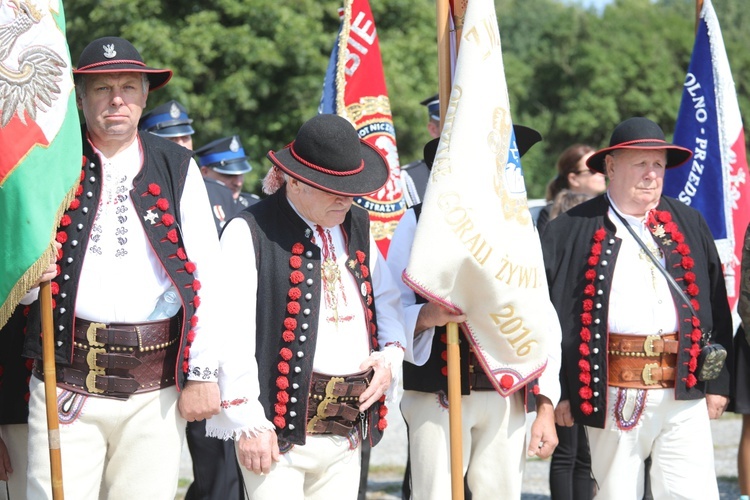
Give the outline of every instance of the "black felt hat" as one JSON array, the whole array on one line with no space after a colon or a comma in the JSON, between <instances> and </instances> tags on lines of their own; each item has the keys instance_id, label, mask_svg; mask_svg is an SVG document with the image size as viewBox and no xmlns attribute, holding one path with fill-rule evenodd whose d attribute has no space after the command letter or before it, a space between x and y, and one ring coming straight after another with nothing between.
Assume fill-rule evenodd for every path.
<instances>
[{"instance_id":1,"label":"black felt hat","mask_svg":"<svg viewBox=\"0 0 750 500\"><path fill-rule=\"evenodd\" d=\"M522 157L533 145L542 140L541 134L535 129L514 123L513 128L516 139L516 146L520 157ZM423 149L423 157L426 165L431 169L439 142L439 137L426 143Z\"/></svg>"},{"instance_id":2,"label":"black felt hat","mask_svg":"<svg viewBox=\"0 0 750 500\"><path fill-rule=\"evenodd\" d=\"M234 135L213 141L196 150L194 154L197 162L200 167L208 167L221 174L232 175L243 174L253 170L247 159L245 152L238 136Z\"/></svg>"},{"instance_id":3,"label":"black felt hat","mask_svg":"<svg viewBox=\"0 0 750 500\"><path fill-rule=\"evenodd\" d=\"M383 187L389 176L389 167L383 155L366 141L361 140L351 123L344 118L333 114L320 114L310 119L300 128L294 141L279 151L269 151L267 156L275 166L294 178L323 191L344 196L360 196L372 193Z\"/></svg>"},{"instance_id":4,"label":"black felt hat","mask_svg":"<svg viewBox=\"0 0 750 500\"><path fill-rule=\"evenodd\" d=\"M604 158L613 151L620 149L645 149L656 150L663 149L667 150L667 169L681 165L691 158L693 153L688 149L666 142L664 134L660 126L648 118L640 117L634 117L621 122L614 130L611 137L609 147L599 150L587 159L586 163L589 168L600 173L604 173L605 167Z\"/></svg>"},{"instance_id":5,"label":"black felt hat","mask_svg":"<svg viewBox=\"0 0 750 500\"><path fill-rule=\"evenodd\" d=\"M179 102L172 100L154 108L150 111L142 116L139 123L139 129L150 132L161 137L169 138L187 136L196 133L190 124L194 121L189 118L187 111Z\"/></svg>"},{"instance_id":6,"label":"black felt hat","mask_svg":"<svg viewBox=\"0 0 750 500\"><path fill-rule=\"evenodd\" d=\"M122 38L116 37L104 37L95 40L88 44L79 57L77 68L72 73L77 74L91 74L125 72L132 72L145 73L150 83L149 91L153 91L165 85L171 79L173 72L168 69L159 69L146 66L140 54L130 42Z\"/></svg>"}]
</instances>

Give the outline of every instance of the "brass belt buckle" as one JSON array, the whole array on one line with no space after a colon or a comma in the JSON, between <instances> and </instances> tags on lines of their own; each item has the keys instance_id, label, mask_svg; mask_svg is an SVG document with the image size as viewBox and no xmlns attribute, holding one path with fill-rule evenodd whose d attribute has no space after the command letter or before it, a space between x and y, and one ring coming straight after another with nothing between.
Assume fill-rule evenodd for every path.
<instances>
[{"instance_id":1,"label":"brass belt buckle","mask_svg":"<svg viewBox=\"0 0 750 500\"><path fill-rule=\"evenodd\" d=\"M101 347L106 345L96 340L96 333L97 329L102 328L106 328L106 325L102 323L95 323L93 322L89 324L86 335L89 346L94 347Z\"/></svg>"},{"instance_id":2,"label":"brass belt buckle","mask_svg":"<svg viewBox=\"0 0 750 500\"><path fill-rule=\"evenodd\" d=\"M643 347L647 357L654 357L658 355L654 350L654 342L661 339L661 335L648 335L645 340Z\"/></svg>"},{"instance_id":3,"label":"brass belt buckle","mask_svg":"<svg viewBox=\"0 0 750 500\"><path fill-rule=\"evenodd\" d=\"M96 376L105 376L105 370L96 364L96 358L99 353L106 353L106 350L102 348L90 348L87 354L86 358L89 369L89 371L86 377L86 389L91 393L103 393L104 391L97 388L96 385ZM86 336L91 340L92 336L88 334L93 331L95 336L96 326L93 330L90 326ZM101 324L92 323L92 326Z\"/></svg>"},{"instance_id":4,"label":"brass belt buckle","mask_svg":"<svg viewBox=\"0 0 750 500\"><path fill-rule=\"evenodd\" d=\"M100 367L96 364L96 359L98 354L105 354L106 350L102 348L90 348L88 352L86 357L88 366L90 371L99 371L104 373L104 369Z\"/></svg>"},{"instance_id":5,"label":"brass belt buckle","mask_svg":"<svg viewBox=\"0 0 750 500\"><path fill-rule=\"evenodd\" d=\"M338 397L334 393L336 383L344 382L344 377L331 377L327 384L326 389L326 393L325 397L322 402L318 405L317 412L317 416L321 419L325 419L326 415L325 411L326 411L328 404L338 402Z\"/></svg>"},{"instance_id":6,"label":"brass belt buckle","mask_svg":"<svg viewBox=\"0 0 750 500\"><path fill-rule=\"evenodd\" d=\"M659 367L658 363L647 363L644 367L641 375L645 385L656 385L659 381L654 380L652 376L651 369Z\"/></svg>"}]
</instances>

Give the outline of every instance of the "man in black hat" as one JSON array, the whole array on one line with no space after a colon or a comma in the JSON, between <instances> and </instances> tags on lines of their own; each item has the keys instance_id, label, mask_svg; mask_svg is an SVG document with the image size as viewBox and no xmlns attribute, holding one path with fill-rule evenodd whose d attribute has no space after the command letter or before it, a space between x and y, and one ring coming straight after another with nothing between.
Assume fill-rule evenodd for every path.
<instances>
[{"instance_id":1,"label":"man in black hat","mask_svg":"<svg viewBox=\"0 0 750 500\"><path fill-rule=\"evenodd\" d=\"M242 192L245 174L252 170L244 151L239 136L234 135L216 140L198 149L195 153L198 164L204 177L214 218L218 231L237 213L258 201L258 199Z\"/></svg>"},{"instance_id":2,"label":"man in black hat","mask_svg":"<svg viewBox=\"0 0 750 500\"><path fill-rule=\"evenodd\" d=\"M691 151L666 142L661 128L650 119L638 117L625 120L614 129L609 146L592 155L586 162L591 169L609 177L607 192L566 212L549 223L541 239L551 296L563 330L561 383L562 395L556 411L557 425L586 424L591 450L592 471L602 498L642 498L645 459L651 454L651 487L654 498L719 499L709 418L719 418L728 402L730 367L725 365L714 380L701 374L711 363L701 366L701 351L709 331L711 341L732 349L732 327L721 263L710 230L699 212L661 194L666 170L681 165L692 157Z\"/></svg>"},{"instance_id":3,"label":"man in black hat","mask_svg":"<svg viewBox=\"0 0 750 500\"><path fill-rule=\"evenodd\" d=\"M400 221L389 248L388 263L399 285L407 330L413 333L414 341L409 343L406 355L412 359L404 363L404 394L400 406L409 430L409 462L403 488L405 498L436 499L447 498L450 491L450 478L441 472L449 469L449 457L445 439L449 434L447 403L446 324L450 322L461 323L466 322L466 315L453 314L446 309L417 295L400 278L411 257L411 249L422 205L418 204L407 211ZM505 399L497 392L475 357L462 333L460 360L461 364L463 430L465 489L478 498L512 498L520 494L524 455L525 433L511 433L508 421L522 422L525 418L523 390ZM547 425L554 433L552 401L557 399L558 371L551 357L540 381L529 384L526 396L529 411L538 410L536 425ZM537 130L514 124L515 147L520 157L542 138ZM436 138L424 147L426 165L430 169L439 143ZM542 458L555 447L550 441L544 451L540 448L537 452Z\"/></svg>"},{"instance_id":4,"label":"man in black hat","mask_svg":"<svg viewBox=\"0 0 750 500\"><path fill-rule=\"evenodd\" d=\"M263 184L268 197L241 213L225 226L221 238L223 257L234 270L230 310L242 314L234 322L243 343L232 347L232 359L224 363L220 383L223 400L230 402L207 423L209 435L235 439L247 492L253 499L302 498L356 498L359 480L361 439L377 445L387 425L386 417L402 362L405 340L398 291L372 237L367 212L352 203L353 197L369 194L381 188L388 179L388 164L378 151L359 138L353 126L341 116L317 115L301 127L294 142L280 150L267 153L273 165Z\"/></svg>"},{"instance_id":5,"label":"man in black hat","mask_svg":"<svg viewBox=\"0 0 750 500\"><path fill-rule=\"evenodd\" d=\"M55 240L62 245L57 256L57 275L51 283L58 383L57 395L64 487L67 498L174 498L186 421L206 418L218 412L219 337L225 330L220 308L221 270L213 257L220 253L201 176L187 149L151 134L136 131L149 92L164 86L172 76L171 70L147 67L132 43L117 37L104 37L90 43L82 52L75 74L78 105L85 117L82 172L76 196L62 216ZM36 359L30 387L28 498L51 498L49 457L40 343L40 308L38 300L31 305L24 355ZM162 305L172 300L173 311L165 314Z\"/></svg>"},{"instance_id":6,"label":"man in black hat","mask_svg":"<svg viewBox=\"0 0 750 500\"><path fill-rule=\"evenodd\" d=\"M180 145L190 150L194 149L193 148L192 136L195 132L191 125L193 120L189 118L187 111L183 105L173 99L167 102L156 107L141 117L139 124L139 129L167 139Z\"/></svg>"},{"instance_id":7,"label":"man in black hat","mask_svg":"<svg viewBox=\"0 0 750 500\"><path fill-rule=\"evenodd\" d=\"M410 163L401 167L401 186L404 199L408 207L418 204L423 200L430 171L426 163L424 158ZM431 138L436 139L440 137L440 119L439 98L438 93L421 101L420 104L426 106L428 113L427 130Z\"/></svg>"}]
</instances>

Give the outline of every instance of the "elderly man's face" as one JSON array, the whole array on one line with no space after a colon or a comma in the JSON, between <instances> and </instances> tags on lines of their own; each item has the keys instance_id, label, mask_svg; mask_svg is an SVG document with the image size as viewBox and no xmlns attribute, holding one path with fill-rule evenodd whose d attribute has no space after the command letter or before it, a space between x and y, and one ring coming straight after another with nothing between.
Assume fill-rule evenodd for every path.
<instances>
[{"instance_id":1,"label":"elderly man's face","mask_svg":"<svg viewBox=\"0 0 750 500\"><path fill-rule=\"evenodd\" d=\"M657 205L661 196L666 165L666 150L662 149L655 150L641 149L620 149L605 157L607 175L610 181L609 186L610 193L617 206L627 214L639 217L644 215Z\"/></svg>"},{"instance_id":2,"label":"elderly man's face","mask_svg":"<svg viewBox=\"0 0 750 500\"><path fill-rule=\"evenodd\" d=\"M353 198L331 194L312 187L291 177L287 183L287 195L302 216L324 227L333 227L342 223L352 206Z\"/></svg>"},{"instance_id":3,"label":"elderly man's face","mask_svg":"<svg viewBox=\"0 0 750 500\"><path fill-rule=\"evenodd\" d=\"M89 133L93 140L95 145L116 143L129 144L135 136L137 128L143 109L146 105L147 95L143 88L141 74L131 72L86 75L84 82L85 86L85 94L78 97L78 104L84 115Z\"/></svg>"}]
</instances>

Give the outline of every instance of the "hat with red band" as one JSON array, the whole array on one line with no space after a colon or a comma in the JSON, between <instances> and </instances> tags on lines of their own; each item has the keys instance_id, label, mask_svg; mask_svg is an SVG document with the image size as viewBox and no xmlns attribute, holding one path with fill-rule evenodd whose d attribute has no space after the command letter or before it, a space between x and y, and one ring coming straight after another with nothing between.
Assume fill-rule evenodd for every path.
<instances>
[{"instance_id":1,"label":"hat with red band","mask_svg":"<svg viewBox=\"0 0 750 500\"><path fill-rule=\"evenodd\" d=\"M145 73L150 83L150 92L162 87L171 79L173 72L168 69L159 69L146 66L140 54L130 42L122 38L116 37L104 37L95 40L87 45L80 55L77 68L72 72L76 75L81 74L92 74L130 72Z\"/></svg>"},{"instance_id":2,"label":"hat with red band","mask_svg":"<svg viewBox=\"0 0 750 500\"><path fill-rule=\"evenodd\" d=\"M331 114L320 114L310 119L300 128L294 141L279 151L269 151L267 156L274 165L289 175L311 186L327 192L344 196L360 196L372 193L384 186L389 176L389 167L383 155L375 148L365 141L361 140L351 123L343 117Z\"/></svg>"},{"instance_id":3,"label":"hat with red band","mask_svg":"<svg viewBox=\"0 0 750 500\"><path fill-rule=\"evenodd\" d=\"M612 134L609 147L599 150L587 159L586 164L590 169L600 173L604 173L604 158L609 154L618 149L648 149L652 150L663 149L667 150L667 163L666 168L676 167L688 161L692 156L692 152L688 149L666 142L664 134L660 126L648 118L640 117L634 117L621 122L615 129Z\"/></svg>"}]
</instances>

